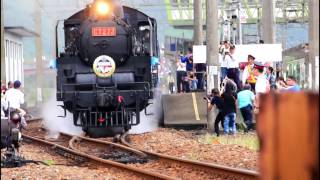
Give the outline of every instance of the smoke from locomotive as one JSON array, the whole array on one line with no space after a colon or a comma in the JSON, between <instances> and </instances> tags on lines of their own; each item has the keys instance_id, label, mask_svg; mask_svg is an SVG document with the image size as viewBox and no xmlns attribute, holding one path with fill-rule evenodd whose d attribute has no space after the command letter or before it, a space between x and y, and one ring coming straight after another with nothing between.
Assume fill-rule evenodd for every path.
<instances>
[{"instance_id":1,"label":"smoke from locomotive","mask_svg":"<svg viewBox=\"0 0 320 180\"><path fill-rule=\"evenodd\" d=\"M58 36L56 41L57 63L57 101L63 101L63 108L73 114L73 123L77 126L81 126L85 132L92 136L105 136L129 130L131 126L139 124L140 120L139 113L149 105L148 101L153 98L153 91L157 77L157 73L153 73L156 66L151 65L151 59L159 56L159 51L157 39L157 27L156 20L135 9L123 6L117 0L96 0L84 9L76 13L64 21L65 49L63 53L58 54Z\"/></svg>"}]
</instances>

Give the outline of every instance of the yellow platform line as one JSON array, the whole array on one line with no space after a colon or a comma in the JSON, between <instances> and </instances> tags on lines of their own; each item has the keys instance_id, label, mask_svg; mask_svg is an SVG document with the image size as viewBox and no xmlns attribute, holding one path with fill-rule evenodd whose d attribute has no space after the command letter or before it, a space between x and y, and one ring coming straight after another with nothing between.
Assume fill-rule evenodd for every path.
<instances>
[{"instance_id":1,"label":"yellow platform line","mask_svg":"<svg viewBox=\"0 0 320 180\"><path fill-rule=\"evenodd\" d=\"M192 93L193 106L195 114L195 117L197 121L200 121L200 118L198 109L196 97L195 93Z\"/></svg>"}]
</instances>

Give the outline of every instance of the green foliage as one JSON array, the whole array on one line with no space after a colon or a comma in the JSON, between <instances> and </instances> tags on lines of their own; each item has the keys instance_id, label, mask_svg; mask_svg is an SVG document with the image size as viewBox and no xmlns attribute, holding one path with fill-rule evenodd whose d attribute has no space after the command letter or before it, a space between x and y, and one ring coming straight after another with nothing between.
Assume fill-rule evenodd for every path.
<instances>
[{"instance_id":1,"label":"green foliage","mask_svg":"<svg viewBox=\"0 0 320 180\"><path fill-rule=\"evenodd\" d=\"M42 161L49 166L51 166L55 164L54 161L55 160L44 160L46 161Z\"/></svg>"},{"instance_id":2,"label":"green foliage","mask_svg":"<svg viewBox=\"0 0 320 180\"><path fill-rule=\"evenodd\" d=\"M259 150L259 141L257 136L256 135L244 134L243 135L239 135L233 136L232 135L228 136L223 136L219 137L219 142L222 144L231 144L238 145L244 147L246 147L253 150Z\"/></svg>"},{"instance_id":3,"label":"green foliage","mask_svg":"<svg viewBox=\"0 0 320 180\"><path fill-rule=\"evenodd\" d=\"M259 150L259 141L257 136L253 134L240 134L240 133L236 135L223 135L219 137L215 136L216 135L211 135L207 133L208 134L203 135L198 138L198 142L204 144L214 144L233 145L237 145L248 148L254 150Z\"/></svg>"}]
</instances>

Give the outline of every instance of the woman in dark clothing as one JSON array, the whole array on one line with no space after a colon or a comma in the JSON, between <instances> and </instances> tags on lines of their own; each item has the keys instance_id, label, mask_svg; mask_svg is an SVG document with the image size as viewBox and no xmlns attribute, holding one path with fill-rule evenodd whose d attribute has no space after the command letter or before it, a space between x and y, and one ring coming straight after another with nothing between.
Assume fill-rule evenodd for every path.
<instances>
[{"instance_id":1,"label":"woman in dark clothing","mask_svg":"<svg viewBox=\"0 0 320 180\"><path fill-rule=\"evenodd\" d=\"M235 134L236 132L236 119L237 99L236 88L234 88L234 85L230 83L227 83L225 87L225 91L222 95L223 101L224 102L223 107L223 112L225 113L224 120L224 133L227 134L232 133L230 134ZM231 128L231 132L230 130Z\"/></svg>"},{"instance_id":2,"label":"woman in dark clothing","mask_svg":"<svg viewBox=\"0 0 320 180\"><path fill-rule=\"evenodd\" d=\"M213 88L215 89L212 89L212 96L211 102L207 97L208 105L208 110L210 111L215 104L219 112L215 120L214 126L215 132L217 135L218 136L220 135L219 128L219 122L221 122L222 126L223 127L224 127L223 124L224 117L223 108L223 99L221 98L219 90L217 88Z\"/></svg>"}]
</instances>

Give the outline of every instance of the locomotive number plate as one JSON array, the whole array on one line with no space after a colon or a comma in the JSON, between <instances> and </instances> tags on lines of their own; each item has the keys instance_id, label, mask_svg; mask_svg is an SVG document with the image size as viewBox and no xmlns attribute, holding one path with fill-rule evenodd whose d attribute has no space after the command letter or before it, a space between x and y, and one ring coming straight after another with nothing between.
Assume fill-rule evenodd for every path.
<instances>
[{"instance_id":1,"label":"locomotive number plate","mask_svg":"<svg viewBox=\"0 0 320 180\"><path fill-rule=\"evenodd\" d=\"M92 36L116 36L116 28L114 27L93 27L92 30Z\"/></svg>"}]
</instances>

